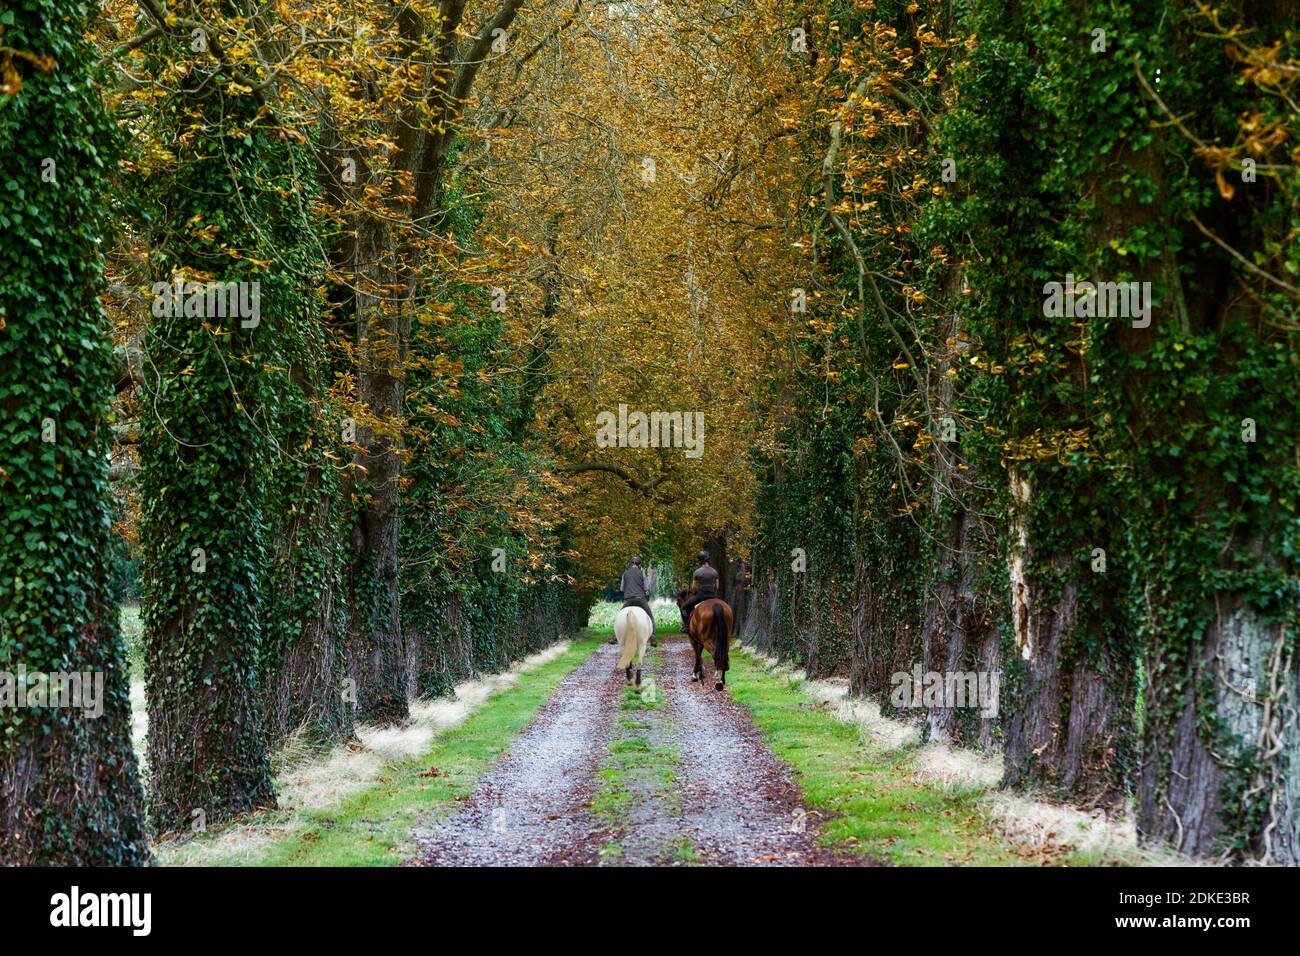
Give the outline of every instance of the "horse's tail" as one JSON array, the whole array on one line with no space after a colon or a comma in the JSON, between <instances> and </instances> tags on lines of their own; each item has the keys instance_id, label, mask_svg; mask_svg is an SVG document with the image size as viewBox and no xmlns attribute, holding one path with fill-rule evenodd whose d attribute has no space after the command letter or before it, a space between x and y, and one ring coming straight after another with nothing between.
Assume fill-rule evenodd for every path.
<instances>
[{"instance_id":1,"label":"horse's tail","mask_svg":"<svg viewBox=\"0 0 1300 956\"><path fill-rule=\"evenodd\" d=\"M715 670L723 673L729 669L729 652L728 647L729 639L728 628L726 618L727 605L720 601L712 607L715 629L713 654Z\"/></svg>"},{"instance_id":2,"label":"horse's tail","mask_svg":"<svg viewBox=\"0 0 1300 956\"><path fill-rule=\"evenodd\" d=\"M629 608L624 608L617 616L615 622L615 633L619 643L620 658L618 665L618 669L626 669L631 663L636 651L637 641L633 632L635 625L634 617Z\"/></svg>"}]
</instances>

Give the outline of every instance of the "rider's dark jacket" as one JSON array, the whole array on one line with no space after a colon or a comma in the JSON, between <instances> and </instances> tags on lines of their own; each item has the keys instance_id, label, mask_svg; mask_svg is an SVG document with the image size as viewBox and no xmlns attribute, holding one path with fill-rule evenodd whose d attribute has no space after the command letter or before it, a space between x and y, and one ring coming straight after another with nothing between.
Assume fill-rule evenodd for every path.
<instances>
[{"instance_id":1,"label":"rider's dark jacket","mask_svg":"<svg viewBox=\"0 0 1300 956\"><path fill-rule=\"evenodd\" d=\"M635 565L630 565L624 572L620 580L620 588L624 597L624 607L634 606L639 607L647 613L651 619L652 627L652 635L654 630L654 612L649 602L648 591L648 583L645 575L641 568Z\"/></svg>"},{"instance_id":2,"label":"rider's dark jacket","mask_svg":"<svg viewBox=\"0 0 1300 956\"><path fill-rule=\"evenodd\" d=\"M692 579L696 589L696 594L706 594L710 597L717 597L719 574L717 570L707 563L695 571Z\"/></svg>"},{"instance_id":3,"label":"rider's dark jacket","mask_svg":"<svg viewBox=\"0 0 1300 956\"><path fill-rule=\"evenodd\" d=\"M632 599L646 600L648 596L647 584L644 573L640 567L632 565L624 571L620 581L620 588L626 601Z\"/></svg>"},{"instance_id":4,"label":"rider's dark jacket","mask_svg":"<svg viewBox=\"0 0 1300 956\"><path fill-rule=\"evenodd\" d=\"M718 597L718 590L719 574L717 570L706 563L695 571L692 580L696 591L682 606L683 626L688 626L690 614L696 606L705 601Z\"/></svg>"}]
</instances>

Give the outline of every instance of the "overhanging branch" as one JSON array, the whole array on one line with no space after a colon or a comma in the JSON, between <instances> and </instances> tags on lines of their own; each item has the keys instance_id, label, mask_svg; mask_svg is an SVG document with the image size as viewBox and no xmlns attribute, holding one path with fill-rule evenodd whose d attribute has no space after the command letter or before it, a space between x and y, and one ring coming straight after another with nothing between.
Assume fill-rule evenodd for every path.
<instances>
[{"instance_id":1,"label":"overhanging branch","mask_svg":"<svg viewBox=\"0 0 1300 956\"><path fill-rule=\"evenodd\" d=\"M625 482L628 486L639 492L648 496L653 496L654 491L665 478L661 475L644 482L632 473L618 466L603 463L591 462L586 462L556 467L558 473L573 474L592 472L603 472L615 475Z\"/></svg>"}]
</instances>

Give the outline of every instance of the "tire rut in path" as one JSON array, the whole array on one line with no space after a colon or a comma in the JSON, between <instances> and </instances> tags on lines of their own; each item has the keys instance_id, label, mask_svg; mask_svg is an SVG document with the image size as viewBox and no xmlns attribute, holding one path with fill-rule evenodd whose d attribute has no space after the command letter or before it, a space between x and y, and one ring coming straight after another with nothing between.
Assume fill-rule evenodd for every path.
<instances>
[{"instance_id":1,"label":"tire rut in path","mask_svg":"<svg viewBox=\"0 0 1300 956\"><path fill-rule=\"evenodd\" d=\"M623 682L615 678L617 647L602 645L559 684L536 718L482 778L470 798L452 815L434 824L429 832L417 838L418 851L412 862L417 865L458 866L504 866L587 865L595 862L599 825L587 808L594 790L594 770L607 751L614 701L623 694Z\"/></svg>"},{"instance_id":2,"label":"tire rut in path","mask_svg":"<svg viewBox=\"0 0 1300 956\"><path fill-rule=\"evenodd\" d=\"M772 753L751 721L748 711L725 691L714 691L714 668L705 656L705 681L692 684L693 653L686 638L672 638L662 643L662 679L673 743L680 756L677 785L682 812L681 833L692 841L705 865L845 865L865 862L855 857L843 858L818 845L816 817L807 813L787 767Z\"/></svg>"}]
</instances>

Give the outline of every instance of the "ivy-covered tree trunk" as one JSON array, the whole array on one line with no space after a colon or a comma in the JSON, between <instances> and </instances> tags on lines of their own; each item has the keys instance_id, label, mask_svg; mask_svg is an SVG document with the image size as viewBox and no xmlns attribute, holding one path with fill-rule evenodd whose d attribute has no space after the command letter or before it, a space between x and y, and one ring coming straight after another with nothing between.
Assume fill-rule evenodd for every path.
<instances>
[{"instance_id":1,"label":"ivy-covered tree trunk","mask_svg":"<svg viewBox=\"0 0 1300 956\"><path fill-rule=\"evenodd\" d=\"M364 420L358 421L355 479L350 488L355 511L350 530L350 555L345 576L348 610L345 645L349 672L356 687L356 715L361 721L397 723L409 716L410 649L403 633L399 583L400 512L403 442L402 437L406 368L411 333L410 298L417 284L415 263L401 260L408 240L393 223L422 219L432 208L412 209L411 179L418 171L418 191L437 190L436 177L421 166L429 136L426 117L407 104L390 131L395 147L390 166L386 157L372 168L362 162L363 176L373 176L372 189L401 194L386 199L387 216L368 209L352 220L353 231L335 251L336 265L350 276L352 291L346 304L355 334L357 391ZM397 17L398 48L411 55L433 39L435 51L443 52L451 40L432 30L419 9L405 8ZM448 11L440 30L455 30L465 9L462 4ZM348 191L333 174L329 181L342 200ZM434 85L446 82L446 69L434 71Z\"/></svg>"},{"instance_id":2,"label":"ivy-covered tree trunk","mask_svg":"<svg viewBox=\"0 0 1300 956\"><path fill-rule=\"evenodd\" d=\"M357 426L359 476L355 484L356 511L351 529L350 558L346 581L349 610L346 642L350 671L355 681L358 719L376 722L399 722L409 715L407 694L410 682L407 648L402 629L399 584L401 436L406 360L410 334L410 315L396 276L383 270L393 254L391 233L382 223L365 222L358 225L358 261L365 264L355 298L359 362L357 373L360 398L368 419Z\"/></svg>"},{"instance_id":3,"label":"ivy-covered tree trunk","mask_svg":"<svg viewBox=\"0 0 1300 956\"><path fill-rule=\"evenodd\" d=\"M352 531L352 557L346 578L349 597L348 656L357 687L357 716L368 721L393 722L407 718L412 655L402 632L399 583L400 507L403 454L402 423L407 357L411 342L411 323L423 277L424 245L431 223L445 213L442 195L447 159L465 101L497 37L509 31L523 0L505 0L490 17L476 25L471 39L463 43L465 2L443 2L437 13L408 4L395 14L396 49L407 58L433 64L411 88L402 91L398 114L385 131L394 145L382 174L390 179L369 183L385 196L386 210L378 216L371 208L357 222L355 235L343 243L339 265L353 273L355 294L350 304L356 324L358 392L367 420L358 424L359 455L358 512Z\"/></svg>"},{"instance_id":4,"label":"ivy-covered tree trunk","mask_svg":"<svg viewBox=\"0 0 1300 956\"><path fill-rule=\"evenodd\" d=\"M1117 805L1126 794L1128 763L1124 758L1131 745L1135 688L1135 662L1114 622L1119 601L1108 577L1082 581L1078 560L1068 553L1038 553L1032 523L1023 515L1016 516L1011 575L1012 630L1021 665L1013 711L1006 720L1005 784L1022 788L1036 788L1066 794L1086 805ZM1027 511L1032 505L1033 489L1013 472L1019 506Z\"/></svg>"},{"instance_id":5,"label":"ivy-covered tree trunk","mask_svg":"<svg viewBox=\"0 0 1300 956\"><path fill-rule=\"evenodd\" d=\"M156 176L162 214L156 222L151 260L157 267L154 308L146 345L145 401L140 444L141 539L144 558L142 592L147 651L151 812L159 832L206 826L274 803L264 719L264 641L259 579L267 560L268 523L264 513L273 401L269 386L280 358L275 341L283 324L302 320L296 297L302 263L286 252L297 229L295 183L281 134L249 93L240 93L211 58L178 53L170 79L177 89L160 113L160 136L176 157L173 167ZM240 309L219 308L208 291L230 289L240 295Z\"/></svg>"},{"instance_id":6,"label":"ivy-covered tree trunk","mask_svg":"<svg viewBox=\"0 0 1300 956\"><path fill-rule=\"evenodd\" d=\"M110 515L107 486L109 431L106 419L115 367L99 300L102 281L101 235L106 223L104 180L117 152L113 125L92 87L93 57L84 39L94 5L59 0L16 0L5 5L3 67L8 90L0 94L0 152L5 188L0 191L0 367L6 372L0 395L0 638L0 864L139 865L150 859L131 737L128 673L116 602L110 588ZM36 697L75 675L79 689L57 706Z\"/></svg>"},{"instance_id":7,"label":"ivy-covered tree trunk","mask_svg":"<svg viewBox=\"0 0 1300 956\"><path fill-rule=\"evenodd\" d=\"M1189 16L1175 21L1168 53L1184 64L1177 84L1139 89L1155 119L1207 100L1226 104L1218 113L1199 114L1190 121L1192 135L1225 148L1218 157L1164 125L1156 141L1168 159L1151 173L1160 207L1181 213L1181 231L1163 235L1162 257L1175 263L1179 296L1163 312L1167 332L1139 355L1144 393L1129 392L1133 418L1143 430L1133 471L1148 494L1135 531L1135 552L1147 557L1141 597L1148 683L1144 703L1144 755L1138 793L1139 837L1200 857L1300 866L1300 736L1296 735L1300 674L1296 634L1300 624L1300 565L1297 558L1298 438L1295 322L1277 320L1300 307L1294 253L1296 205L1293 139L1273 136L1279 128L1295 128L1294 103L1278 91L1269 66L1297 53L1293 27L1300 18L1300 2L1267 3L1233 2L1214 15L1243 30L1230 37Z\"/></svg>"},{"instance_id":8,"label":"ivy-covered tree trunk","mask_svg":"<svg viewBox=\"0 0 1300 956\"><path fill-rule=\"evenodd\" d=\"M311 743L322 746L352 737L355 695L348 679L345 645L346 607L342 578L347 555L346 518L351 514L331 458L342 459L342 425L323 393L328 368L319 316L324 303L304 291L297 296L304 307L280 335L286 366L273 390L278 396L274 434L277 451L270 475L268 494L271 519L269 564L261 580L264 633L268 740L273 747L295 732L305 734ZM303 222L305 236L318 223Z\"/></svg>"},{"instance_id":9,"label":"ivy-covered tree trunk","mask_svg":"<svg viewBox=\"0 0 1300 956\"><path fill-rule=\"evenodd\" d=\"M918 573L924 567L912 520L891 515L887 519L874 516L862 522L864 530L854 565L852 633L853 643L849 677L851 692L890 706L891 692L897 685L897 675L911 675L913 665L922 656L920 608L916 591Z\"/></svg>"},{"instance_id":10,"label":"ivy-covered tree trunk","mask_svg":"<svg viewBox=\"0 0 1300 956\"><path fill-rule=\"evenodd\" d=\"M1154 677L1149 694L1149 721L1138 811L1139 832L1145 841L1168 844L1189 855L1233 860L1262 859L1278 865L1300 865L1297 825L1300 821L1300 782L1297 778L1297 747L1287 725L1294 718L1297 689L1293 634L1247 604L1245 593L1216 595L1216 605L1203 608L1204 629L1183 653L1186 643L1171 639L1155 649L1150 660Z\"/></svg>"},{"instance_id":11,"label":"ivy-covered tree trunk","mask_svg":"<svg viewBox=\"0 0 1300 956\"><path fill-rule=\"evenodd\" d=\"M1053 309L1044 297L1049 280L1064 283L1069 272L1085 272L1092 249L1079 239L1085 232L1084 178L1098 157L1097 143L1115 128L1106 118L1112 71L1128 63L1111 13L1100 5L1043 2L1027 4L980 3L969 20L982 39L956 80L963 92L945 123L946 147L957 159L963 198L954 202L952 249L978 248L983 253L964 267L970 293L962 314L972 336L968 364L979 371L967 394L980 402L980 426L962 444L981 474L1005 481L992 503L1007 514L1011 654L1004 669L1006 784L1046 789L1092 804L1118 804L1128 791L1136 687L1136 640L1123 626L1124 590L1122 579L1095 559L1099 549L1113 556L1123 548L1122 503L1105 451L1108 428L1100 409L1092 342L1110 340L1115 319L1098 317L1071 295L1065 308ZM1098 30L1109 32L1110 54L1093 50Z\"/></svg>"},{"instance_id":12,"label":"ivy-covered tree trunk","mask_svg":"<svg viewBox=\"0 0 1300 956\"><path fill-rule=\"evenodd\" d=\"M1143 842L1166 844L1192 856L1238 862L1255 860L1285 865L1300 865L1300 747L1295 732L1300 673L1296 657L1296 565L1288 503L1295 493L1295 435L1300 423L1293 409L1283 412L1282 388L1294 387L1294 371L1266 343L1271 334L1259 313L1218 302L1212 291L1235 267L1209 253L1192 271L1190 326L1177 335L1185 353L1217 337L1220 346L1204 358L1213 363L1219 350L1231 356L1231 368L1219 368L1208 394L1197 388L1149 413L1134 473L1143 488L1153 490L1135 524L1133 555L1144 569L1137 600L1146 648L1143 758L1138 790L1138 830ZM1176 395L1185 387L1176 373L1180 353L1158 353L1145 359L1168 375L1151 381L1151 390ZM1267 431L1255 436L1240 416L1256 408L1272 408Z\"/></svg>"},{"instance_id":13,"label":"ivy-covered tree trunk","mask_svg":"<svg viewBox=\"0 0 1300 956\"><path fill-rule=\"evenodd\" d=\"M1294 228L1294 201L1273 177L1248 175L1249 163L1268 164L1270 111L1290 108L1269 98L1268 69L1245 69L1246 83L1228 65L1270 60L1249 49L1280 36L1300 13L1300 4L1236 4L1215 12L1172 2L1132 11L1118 23L1103 20L1112 11L1100 3L1075 24L1105 24L1120 47L1071 67L1068 23L1043 34L1053 69L1074 79L1052 107L1066 129L1087 129L1085 118L1107 115L1102 135L1091 129L1060 152L1079 173L1089 214L1080 233L1089 265L1104 278L1146 281L1155 292L1148 320L1096 322L1089 357L1100 444L1110 462L1117 519L1108 546L1112 568L1127 584L1114 612L1141 637L1146 685L1140 717L1144 733L1137 789L1140 838L1202 857L1296 863L1300 820L1300 772L1293 733L1298 674L1294 655L1297 583L1294 506L1297 485L1294 335L1274 319L1297 305L1268 275L1295 269L1280 252ZM1234 38L1211 24L1212 17L1250 28ZM1201 111L1204 103L1226 104L1220 111Z\"/></svg>"},{"instance_id":14,"label":"ivy-covered tree trunk","mask_svg":"<svg viewBox=\"0 0 1300 956\"><path fill-rule=\"evenodd\" d=\"M987 591L985 557L994 552L992 531L984 517L955 503L947 501L939 514L946 533L932 545L937 549L930 585L926 593L921 636L924 670L945 675L974 670L990 676L985 684L995 695L1000 685L1000 637L997 625L997 604ZM972 721L962 720L962 711L947 701L944 706L928 708L927 722L931 738L976 742L983 747L992 746L997 701L966 702L966 707L979 710L980 716Z\"/></svg>"},{"instance_id":15,"label":"ivy-covered tree trunk","mask_svg":"<svg viewBox=\"0 0 1300 956\"><path fill-rule=\"evenodd\" d=\"M945 675L974 670L986 675L984 685L995 695L1000 692L1001 661L998 616L1001 609L992 592L990 558L997 553L996 533L989 518L978 510L980 492L977 474L961 452L964 413L955 382L963 352L970 350L956 310L945 310L934 333L933 359L938 383L936 415L939 419L930 426L933 435L930 516L930 576L924 592L921 637L924 670ZM978 713L974 719L964 719L962 710L945 701L943 706L926 708L929 737L974 742L985 748L992 747L997 701L966 701L967 713ZM954 270L944 289L950 302L959 294L960 271Z\"/></svg>"},{"instance_id":16,"label":"ivy-covered tree trunk","mask_svg":"<svg viewBox=\"0 0 1300 956\"><path fill-rule=\"evenodd\" d=\"M267 732L272 747L296 732L303 731L314 744L324 745L352 737L355 696L348 681L347 661L344 650L345 602L341 579L344 541L338 530L343 503L325 463L315 462L308 467L304 483L295 490L290 517L277 525L273 557L278 565L263 588L273 607L267 623L276 644L267 661Z\"/></svg>"},{"instance_id":17,"label":"ivy-covered tree trunk","mask_svg":"<svg viewBox=\"0 0 1300 956\"><path fill-rule=\"evenodd\" d=\"M336 611L343 625L342 679L347 682L346 702L357 720L400 723L409 713L405 690L409 686L408 643L402 631L398 578L399 506L402 446L400 417L405 389L405 362L409 324L403 327L402 298L393 269L394 241L389 223L370 212L353 213L329 253L334 282L332 293L334 331L353 346L353 365L334 369L337 374L354 374L359 400L355 415L342 422L346 441L354 446L351 467L341 485L345 514L338 519L345 532L340 562L341 592ZM381 170L370 168L363 150L350 143L338 124L328 124L321 133L323 150L317 164L317 179L329 204L337 210L354 210L356 180L379 191ZM338 163L346 163L356 174L343 177Z\"/></svg>"}]
</instances>

